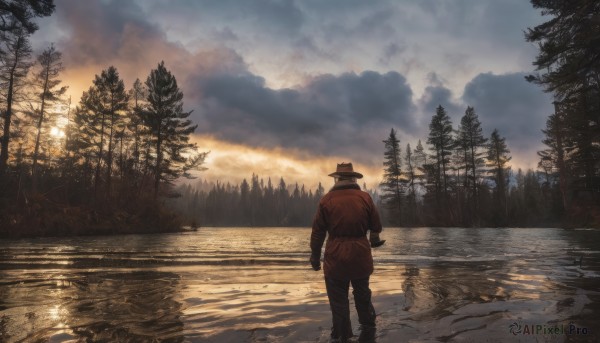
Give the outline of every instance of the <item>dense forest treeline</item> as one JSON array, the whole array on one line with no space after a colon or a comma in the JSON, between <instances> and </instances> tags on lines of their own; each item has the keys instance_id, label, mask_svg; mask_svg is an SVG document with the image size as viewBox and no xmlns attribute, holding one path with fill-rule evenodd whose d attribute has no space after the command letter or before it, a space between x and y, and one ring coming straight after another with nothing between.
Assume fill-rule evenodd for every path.
<instances>
[{"instance_id":1,"label":"dense forest treeline","mask_svg":"<svg viewBox=\"0 0 600 343\"><path fill-rule=\"evenodd\" d=\"M128 90L116 69L111 65L94 77L78 104L72 104L60 77L63 69L61 52L51 45L35 57L30 44L31 35L39 29L34 19L51 15L54 10L53 0L0 1L0 236L90 234L178 230L182 225L309 226L324 189L321 185L313 191L292 180L264 180L255 175L238 185L194 183L174 188L174 181L190 176L190 171L201 169L206 156L189 139L195 129L183 104L183 96L176 79L161 61L142 82L139 78ZM381 184L369 191L378 205L386 226L600 226L600 2L593 0L572 1L530 0L533 6L549 17L547 21L526 31L525 39L539 46L539 54L533 62L537 72L525 78L554 95L555 113L550 113L544 131L546 148L539 152L538 170L512 170L509 143L496 129L486 138L475 109L468 106L459 123L453 124L442 105L432 114L428 136L414 144L403 147L393 128L388 137L382 137L383 171Z\"/></svg>"},{"instance_id":2,"label":"dense forest treeline","mask_svg":"<svg viewBox=\"0 0 600 343\"><path fill-rule=\"evenodd\" d=\"M167 204L183 215L184 222L192 226L289 226L310 227L319 201L327 191L320 182L315 190L308 189L302 184L295 183L287 184L283 177L274 184L270 177L266 181L257 175L252 175L249 182L245 179L238 185L216 183L203 180L183 184L176 188L181 197L171 199ZM375 191L367 189L364 183L361 188L371 194L374 199L378 199Z\"/></svg>"},{"instance_id":3,"label":"dense forest treeline","mask_svg":"<svg viewBox=\"0 0 600 343\"><path fill-rule=\"evenodd\" d=\"M468 107L458 128L454 129L448 115L443 107L439 106L431 121L426 147L419 141L413 150L409 142L404 150L393 128L384 142L384 180L381 184L381 193L378 197L384 223L394 226L459 226L463 227L534 226L557 226L565 224L560 207L560 197L553 184L553 174L532 170L512 172L510 151L504 138L495 129L489 137L484 137L482 128L474 108ZM580 218L588 223L594 222L594 217Z\"/></svg>"}]
</instances>

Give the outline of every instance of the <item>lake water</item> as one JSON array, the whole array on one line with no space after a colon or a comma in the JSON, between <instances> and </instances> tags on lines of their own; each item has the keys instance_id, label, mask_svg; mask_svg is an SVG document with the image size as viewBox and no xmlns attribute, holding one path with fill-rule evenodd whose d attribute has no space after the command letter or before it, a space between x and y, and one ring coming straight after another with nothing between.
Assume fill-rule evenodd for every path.
<instances>
[{"instance_id":1,"label":"lake water","mask_svg":"<svg viewBox=\"0 0 600 343\"><path fill-rule=\"evenodd\" d=\"M175 234L0 240L0 342L26 341L185 342L328 342L330 315L322 274L311 270L308 263L310 230L295 228L202 228L195 232ZM600 230L527 229L389 228L381 235L388 243L374 251L375 271L371 279L374 305L378 314L378 342L599 342L600 334ZM353 329L358 332L357 316L352 308Z\"/></svg>"}]
</instances>

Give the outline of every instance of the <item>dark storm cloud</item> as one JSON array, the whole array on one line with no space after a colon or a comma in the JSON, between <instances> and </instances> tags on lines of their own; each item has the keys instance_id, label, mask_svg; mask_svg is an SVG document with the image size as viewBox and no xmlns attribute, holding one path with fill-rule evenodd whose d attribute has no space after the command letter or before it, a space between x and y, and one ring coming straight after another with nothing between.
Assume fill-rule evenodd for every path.
<instances>
[{"instance_id":1,"label":"dark storm cloud","mask_svg":"<svg viewBox=\"0 0 600 343\"><path fill-rule=\"evenodd\" d=\"M532 8L529 1L517 0L482 0L478 1L466 0L443 1L435 0L421 0L414 3L421 8L424 13L428 14L437 27L437 31L460 37L485 37L496 44L511 45L524 44L523 31L528 27L540 21L540 17Z\"/></svg>"},{"instance_id":2,"label":"dark storm cloud","mask_svg":"<svg viewBox=\"0 0 600 343\"><path fill-rule=\"evenodd\" d=\"M56 20L61 26L69 28L69 36L66 40L59 42L62 49L68 52L65 57L66 62L71 65L100 64L112 59L123 48L124 44L135 43L130 38L134 37L139 42L162 39L163 35L160 29L148 23L140 7L133 0L90 1L68 0L57 0L56 5Z\"/></svg>"},{"instance_id":3,"label":"dark storm cloud","mask_svg":"<svg viewBox=\"0 0 600 343\"><path fill-rule=\"evenodd\" d=\"M457 102L453 97L452 91L444 85L446 81L433 71L427 75L429 83L418 102L419 107L422 114L419 124L423 131L422 135L427 136L426 130L432 118L435 114L438 106L442 106L451 118L453 123L457 123L464 112L463 106Z\"/></svg>"},{"instance_id":4,"label":"dark storm cloud","mask_svg":"<svg viewBox=\"0 0 600 343\"><path fill-rule=\"evenodd\" d=\"M111 65L116 66L128 88L137 77L144 81L152 68L155 68L160 61L164 61L166 65L178 78L179 83L185 91L187 78L205 77L213 73L237 73L245 71L247 67L241 56L231 49L219 45L193 52L188 51L181 43L169 41L161 28L153 24L143 8L131 0L89 1L57 0L57 15L52 17L53 25L58 25L67 32L57 43L57 47L62 51L67 73L75 70L77 75L71 75L71 81L76 78L80 84L78 89L86 89L95 75ZM214 33L224 39L235 40L236 38L230 30L225 29ZM198 94L186 94L186 98L198 99ZM86 84L82 86L82 78ZM73 94L77 97L81 94Z\"/></svg>"},{"instance_id":5,"label":"dark storm cloud","mask_svg":"<svg viewBox=\"0 0 600 343\"><path fill-rule=\"evenodd\" d=\"M455 103L452 98L452 94L451 90L441 85L437 86L430 86L426 87L423 95L419 102L422 110L426 118L430 119L436 112L437 107L441 105L452 119L454 123L461 116L460 111L465 112L460 105Z\"/></svg>"},{"instance_id":6,"label":"dark storm cloud","mask_svg":"<svg viewBox=\"0 0 600 343\"><path fill-rule=\"evenodd\" d=\"M374 157L378 158L382 139L391 125L399 125L405 130L415 129L414 106L411 99L412 92L403 76L395 72L382 73L364 72L360 74L346 73L338 76L322 75L312 80L302 88L275 90L266 87L263 79L248 73L244 75L221 75L198 81L198 86L205 98L198 118L200 132L212 134L221 139L264 147L278 146L304 149L320 155L337 154L357 156L363 161L369 161Z\"/></svg>"},{"instance_id":7,"label":"dark storm cloud","mask_svg":"<svg viewBox=\"0 0 600 343\"><path fill-rule=\"evenodd\" d=\"M514 151L527 152L530 158L535 158L535 153L541 145L542 136L541 131L549 114L553 112L551 96L542 91L539 87L523 80L526 73L516 73L500 75L487 73L479 75L466 85L463 96L463 101L467 104L474 107L488 136L493 129L498 129L501 135L506 137L509 148Z\"/></svg>"}]
</instances>

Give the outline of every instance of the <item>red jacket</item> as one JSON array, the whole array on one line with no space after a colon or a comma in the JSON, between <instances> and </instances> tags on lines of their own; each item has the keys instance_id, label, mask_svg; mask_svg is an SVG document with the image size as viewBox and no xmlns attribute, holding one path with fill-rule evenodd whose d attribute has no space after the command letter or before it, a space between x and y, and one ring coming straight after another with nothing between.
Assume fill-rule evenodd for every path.
<instances>
[{"instance_id":1,"label":"red jacket","mask_svg":"<svg viewBox=\"0 0 600 343\"><path fill-rule=\"evenodd\" d=\"M373 262L370 244L366 236L368 229L378 234L383 230L378 212L369 194L361 190L357 183L339 186L335 186L321 199L313 222L310 246L314 257L320 257L321 248L328 232L328 237L324 255L324 273L326 277L342 280L358 279L368 277L373 271Z\"/></svg>"}]
</instances>

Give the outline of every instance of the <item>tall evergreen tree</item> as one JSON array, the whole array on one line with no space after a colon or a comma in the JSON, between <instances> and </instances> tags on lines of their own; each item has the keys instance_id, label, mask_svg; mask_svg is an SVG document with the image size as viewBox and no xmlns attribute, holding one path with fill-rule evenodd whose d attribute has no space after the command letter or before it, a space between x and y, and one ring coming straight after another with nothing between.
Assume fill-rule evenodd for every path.
<instances>
[{"instance_id":1,"label":"tall evergreen tree","mask_svg":"<svg viewBox=\"0 0 600 343\"><path fill-rule=\"evenodd\" d=\"M39 102L39 107L33 111L36 121L36 128L37 132L34 146L32 168L32 187L34 192L37 192L38 174L39 174L37 169L40 145L42 134L42 129L49 108L61 101L61 98L67 90L67 86L59 87L61 81L58 77L63 68L61 60L61 53L55 49L56 48L52 45L41 53L37 58L39 69L34 78L34 85L36 88L36 97Z\"/></svg>"},{"instance_id":2,"label":"tall evergreen tree","mask_svg":"<svg viewBox=\"0 0 600 343\"><path fill-rule=\"evenodd\" d=\"M324 196L325 192L325 190L320 181L318 184L318 186L315 192L315 197L317 200L317 202Z\"/></svg>"},{"instance_id":3,"label":"tall evergreen tree","mask_svg":"<svg viewBox=\"0 0 600 343\"><path fill-rule=\"evenodd\" d=\"M546 137L542 142L548 147L538 153L540 160L539 167L546 167L546 172L552 174L556 173L558 176L558 184L560 192L561 202L561 213L569 208L568 190L571 176L570 166L567 162L566 149L567 151L567 125L564 114L558 111L549 117L546 123L546 129L542 130ZM546 180L549 181L549 175Z\"/></svg>"},{"instance_id":4,"label":"tall evergreen tree","mask_svg":"<svg viewBox=\"0 0 600 343\"><path fill-rule=\"evenodd\" d=\"M495 212L498 214L495 223L497 225L507 225L508 215L507 202L508 180L510 167L507 163L513 158L509 155L510 151L507 146L504 138L500 136L497 129L494 129L489 140L487 152L487 157L490 177L494 182L496 186L494 194L495 194Z\"/></svg>"},{"instance_id":5,"label":"tall evergreen tree","mask_svg":"<svg viewBox=\"0 0 600 343\"><path fill-rule=\"evenodd\" d=\"M148 105L143 113L143 121L149 129L154 147L156 158L154 169L154 193L157 198L160 182L170 183L181 176L190 177L189 171L200 167L208 153L199 153L187 158L186 154L197 151L196 145L190 142L190 136L195 130L198 125L193 125L188 118L192 112L183 112L183 94L178 87L176 79L165 67L162 61L156 69L152 70L146 81L146 86L148 90Z\"/></svg>"},{"instance_id":6,"label":"tall evergreen tree","mask_svg":"<svg viewBox=\"0 0 600 343\"><path fill-rule=\"evenodd\" d=\"M598 166L600 158L600 83L596 92L589 91L579 94L573 102L567 106L561 104L556 107L559 112L563 112L563 116L567 119L565 122L567 126L567 142L568 162L571 169L570 173L572 178L570 187L574 196L586 194L581 199L577 199L578 204L585 202L585 198L592 198L597 204L600 203L600 169Z\"/></svg>"},{"instance_id":7,"label":"tall evergreen tree","mask_svg":"<svg viewBox=\"0 0 600 343\"><path fill-rule=\"evenodd\" d=\"M14 116L15 104L21 91L32 63L30 59L32 51L29 40L29 35L23 28L18 28L4 33L0 38L5 44L5 51L0 56L0 83L4 84L2 91L5 104L3 127L3 134L0 141L0 179L7 168L9 154L9 147L11 131L11 122Z\"/></svg>"},{"instance_id":8,"label":"tall evergreen tree","mask_svg":"<svg viewBox=\"0 0 600 343\"><path fill-rule=\"evenodd\" d=\"M240 210L240 218L243 225L248 225L252 224L251 215L251 209L250 186L245 178L240 185L240 204L239 202Z\"/></svg>"},{"instance_id":9,"label":"tall evergreen tree","mask_svg":"<svg viewBox=\"0 0 600 343\"><path fill-rule=\"evenodd\" d=\"M407 197L407 221L410 225L414 225L416 221L417 217L416 186L417 178L415 170L416 170L415 165L413 154L411 147L409 143L407 143L404 160L405 160L406 169L407 187L408 192Z\"/></svg>"},{"instance_id":10,"label":"tall evergreen tree","mask_svg":"<svg viewBox=\"0 0 600 343\"><path fill-rule=\"evenodd\" d=\"M400 225L402 221L402 211L404 191L404 187L402 179L402 170L400 142L396 135L396 131L392 128L390 133L387 139L383 141L385 149L384 154L384 179L382 183L382 197L388 211L389 222L393 225Z\"/></svg>"},{"instance_id":11,"label":"tall evergreen tree","mask_svg":"<svg viewBox=\"0 0 600 343\"><path fill-rule=\"evenodd\" d=\"M276 196L277 202L276 200L277 207L276 209L277 221L279 225L285 225L289 224L288 221L289 196L289 192L288 192L286 184L283 178L281 176L276 192Z\"/></svg>"},{"instance_id":12,"label":"tall evergreen tree","mask_svg":"<svg viewBox=\"0 0 600 343\"><path fill-rule=\"evenodd\" d=\"M449 210L449 200L450 178L449 174L450 170L450 159L455 143L454 138L452 135L453 130L451 120L442 105L438 106L429 126L430 131L427 143L431 145L432 152L429 172L434 174L432 178L434 183L433 188L437 207L435 211L438 215L444 213L446 218L443 220L449 220L450 215Z\"/></svg>"},{"instance_id":13,"label":"tall evergreen tree","mask_svg":"<svg viewBox=\"0 0 600 343\"><path fill-rule=\"evenodd\" d=\"M132 159L133 169L137 172L141 172L140 159L143 151L149 150L150 145L146 143L148 140L146 137L147 133L142 122L142 110L144 106L144 102L147 96L147 92L142 82L138 79L136 79L131 90L129 92L130 106L130 110L128 113L128 129L133 135ZM148 157L152 155L146 152L145 156Z\"/></svg>"},{"instance_id":14,"label":"tall evergreen tree","mask_svg":"<svg viewBox=\"0 0 600 343\"><path fill-rule=\"evenodd\" d=\"M420 139L419 138L417 145L414 150L413 155L413 159L415 168L418 170L423 168L423 165L427 164L427 155L423 146Z\"/></svg>"},{"instance_id":15,"label":"tall evergreen tree","mask_svg":"<svg viewBox=\"0 0 600 343\"><path fill-rule=\"evenodd\" d=\"M77 131L71 133L73 134L69 148L74 154L74 159L78 159L77 155L85 154L86 161L94 171L94 196L98 197L98 189L100 181L100 174L103 158L106 134L106 122L104 114L100 110L100 101L97 89L93 85L86 91L84 91L80 99L80 104L76 109L74 115L74 123Z\"/></svg>"},{"instance_id":16,"label":"tall evergreen tree","mask_svg":"<svg viewBox=\"0 0 600 343\"><path fill-rule=\"evenodd\" d=\"M113 157L115 146L114 142L116 133L124 127L125 123L125 113L128 108L128 96L125 90L123 81L120 78L118 72L115 67L111 66L107 70L103 70L100 75L96 75L91 88L82 95L80 102L81 110L79 114L80 120L87 125L84 136L93 144L97 146L94 183L94 187L96 198L98 195L98 191L101 178L102 164L104 163L106 170L106 175L104 179L106 183L106 194L110 197L112 180L113 161Z\"/></svg>"},{"instance_id":17,"label":"tall evergreen tree","mask_svg":"<svg viewBox=\"0 0 600 343\"><path fill-rule=\"evenodd\" d=\"M250 221L251 225L255 226L259 222L261 221L262 217L262 208L260 205L263 199L262 192L262 188L259 182L258 175L253 174L251 179L249 203L250 207Z\"/></svg>"},{"instance_id":18,"label":"tall evergreen tree","mask_svg":"<svg viewBox=\"0 0 600 343\"><path fill-rule=\"evenodd\" d=\"M129 97L125 90L124 84L115 67L111 66L106 70L102 71L101 75L96 77L94 84L98 91L99 101L99 106L98 110L102 112L103 117L107 119L108 141L106 159L106 182L107 196L110 197L112 180L113 163L116 133L123 129L125 125L125 114L128 108Z\"/></svg>"},{"instance_id":19,"label":"tall evergreen tree","mask_svg":"<svg viewBox=\"0 0 600 343\"><path fill-rule=\"evenodd\" d=\"M89 113L80 106L89 92L84 92L82 95L80 105L74 109L73 114L67 135L65 165L64 175L67 177L68 188L74 193L85 194L89 194L89 190L92 184L95 157L97 153L98 146L96 142L96 137L95 133L89 125L92 117ZM79 186L74 189L72 188L75 184Z\"/></svg>"},{"instance_id":20,"label":"tall evergreen tree","mask_svg":"<svg viewBox=\"0 0 600 343\"><path fill-rule=\"evenodd\" d=\"M551 17L548 21L528 29L525 35L526 39L539 45L539 53L533 63L541 73L529 76L528 80L544 86L545 90L555 93L559 102L570 98L578 92L583 92L594 83L598 85L597 75L600 70L600 25L598 25L598 13L600 13L600 2L593 0L570 1L566 0L531 0L533 7L541 10L543 15Z\"/></svg>"},{"instance_id":21,"label":"tall evergreen tree","mask_svg":"<svg viewBox=\"0 0 600 343\"><path fill-rule=\"evenodd\" d=\"M468 106L464 115L461 119L461 123L458 130L457 145L460 146L463 152L462 156L464 160L465 172L465 185L468 203L471 210L471 217L476 220L478 213L478 193L479 181L482 175L485 164L484 156L485 154L485 147L487 140L484 136L479 119L473 107Z\"/></svg>"},{"instance_id":22,"label":"tall evergreen tree","mask_svg":"<svg viewBox=\"0 0 600 343\"><path fill-rule=\"evenodd\" d=\"M598 167L600 159L600 125L598 125L598 113L600 113L600 25L598 25L598 13L600 13L600 2L593 0L570 1L566 0L531 0L533 7L540 10L548 20L528 30L525 35L527 40L539 44L539 53L533 63L538 72L527 77L528 81L541 85L545 91L553 93L556 107L555 114L564 118L563 122L565 130L560 137L565 153L563 163L572 170L566 172L564 166L559 168L559 189L564 209L570 212L572 203L576 208L582 205L587 207L592 206L596 207L595 212L600 211L600 168ZM541 152L542 163L547 163L551 158L546 151ZM551 137L547 135L547 140L554 140L558 137Z\"/></svg>"},{"instance_id":23,"label":"tall evergreen tree","mask_svg":"<svg viewBox=\"0 0 600 343\"><path fill-rule=\"evenodd\" d=\"M55 9L54 0L4 0L0 2L0 32L13 31L21 28L25 29L28 34L32 34L38 30L39 26L34 20L35 18L40 17L50 16Z\"/></svg>"},{"instance_id":24,"label":"tall evergreen tree","mask_svg":"<svg viewBox=\"0 0 600 343\"><path fill-rule=\"evenodd\" d=\"M265 220L265 225L269 226L273 226L277 225L275 213L276 205L275 189L274 189L271 178L269 177L267 182L267 186L264 189L263 203L264 203L266 210L263 211Z\"/></svg>"}]
</instances>

